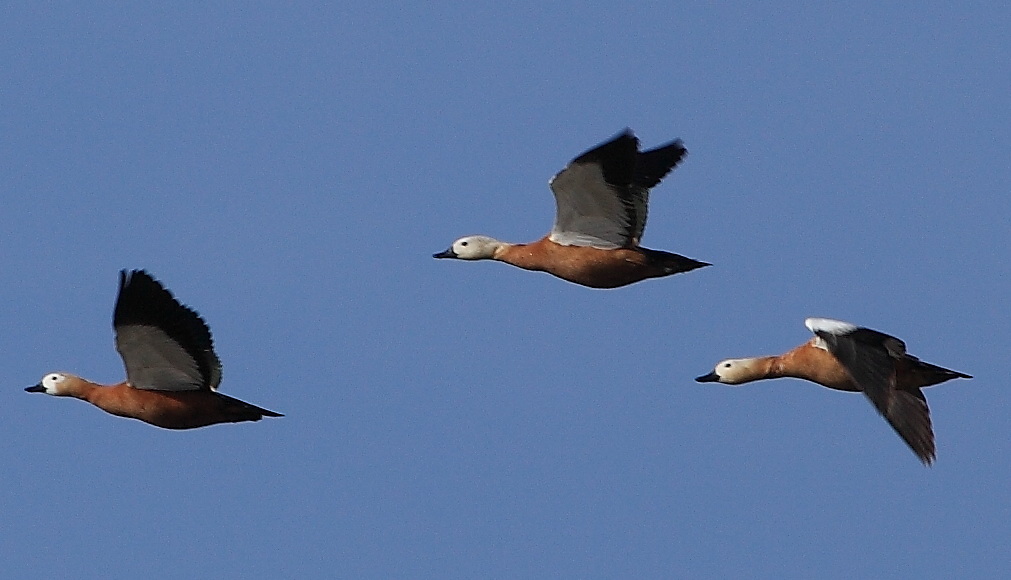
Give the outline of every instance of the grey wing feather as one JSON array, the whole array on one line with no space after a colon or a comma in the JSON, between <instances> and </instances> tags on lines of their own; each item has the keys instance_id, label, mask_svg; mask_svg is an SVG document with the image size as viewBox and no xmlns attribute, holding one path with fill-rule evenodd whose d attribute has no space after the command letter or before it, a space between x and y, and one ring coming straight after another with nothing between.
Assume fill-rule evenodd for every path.
<instances>
[{"instance_id":1,"label":"grey wing feather","mask_svg":"<svg viewBox=\"0 0 1011 580\"><path fill-rule=\"evenodd\" d=\"M550 239L564 245L590 246L605 249L638 245L644 230L648 213L649 191L680 162L686 151L679 139L655 149L639 153L639 141L630 130L626 129L610 140L580 155L552 179L550 184L556 200L557 212Z\"/></svg>"},{"instance_id":2,"label":"grey wing feather","mask_svg":"<svg viewBox=\"0 0 1011 580\"><path fill-rule=\"evenodd\" d=\"M204 389L204 379L194 359L160 328L148 326L124 326L117 329L116 338L116 347L124 362L129 383L136 388L150 390L178 391L199 390Z\"/></svg>"},{"instance_id":3,"label":"grey wing feather","mask_svg":"<svg viewBox=\"0 0 1011 580\"><path fill-rule=\"evenodd\" d=\"M573 162L551 180L550 185L556 200L556 219L550 235L551 240L562 245L587 246L605 249L612 249L628 245L633 221L620 197L617 188L606 183L599 165Z\"/></svg>"}]
</instances>

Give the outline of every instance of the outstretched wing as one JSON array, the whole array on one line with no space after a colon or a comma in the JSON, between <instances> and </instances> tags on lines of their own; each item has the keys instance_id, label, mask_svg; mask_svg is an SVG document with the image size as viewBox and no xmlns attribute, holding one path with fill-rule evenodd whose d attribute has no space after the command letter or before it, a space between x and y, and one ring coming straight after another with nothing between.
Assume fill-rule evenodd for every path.
<instances>
[{"instance_id":1,"label":"outstretched wing","mask_svg":"<svg viewBox=\"0 0 1011 580\"><path fill-rule=\"evenodd\" d=\"M587 246L608 249L638 245L642 237L648 214L649 191L663 179L683 158L687 151L679 139L651 150L639 153L639 141L628 128L614 138L580 155L549 182L556 200L556 219L550 236L551 240L563 245Z\"/></svg>"},{"instance_id":2,"label":"outstretched wing","mask_svg":"<svg viewBox=\"0 0 1011 580\"><path fill-rule=\"evenodd\" d=\"M179 303L172 294L143 270L125 271L120 272L120 286L113 321L116 337L116 347L124 362L129 383L138 389L176 391L216 389L221 379L221 363L214 351L209 328L196 312Z\"/></svg>"},{"instance_id":3,"label":"outstretched wing","mask_svg":"<svg viewBox=\"0 0 1011 580\"><path fill-rule=\"evenodd\" d=\"M556 219L550 235L550 240L563 245L587 246L605 249L612 249L630 245L638 218L637 201L631 187L638 151L638 140L628 129L613 139L578 156L549 182L556 201Z\"/></svg>"},{"instance_id":4,"label":"outstretched wing","mask_svg":"<svg viewBox=\"0 0 1011 580\"><path fill-rule=\"evenodd\" d=\"M827 319L808 319L807 326L826 343L828 348L879 412L924 463L929 465L935 459L935 446L928 406L920 389L898 389L896 374L896 362L908 357L904 344L900 339L877 331Z\"/></svg>"},{"instance_id":5,"label":"outstretched wing","mask_svg":"<svg viewBox=\"0 0 1011 580\"><path fill-rule=\"evenodd\" d=\"M676 140L654 149L640 153L637 158L630 191L636 214L632 229L632 240L637 245L641 240L647 219L649 196L649 191L661 181L686 155L687 151L680 140Z\"/></svg>"}]
</instances>

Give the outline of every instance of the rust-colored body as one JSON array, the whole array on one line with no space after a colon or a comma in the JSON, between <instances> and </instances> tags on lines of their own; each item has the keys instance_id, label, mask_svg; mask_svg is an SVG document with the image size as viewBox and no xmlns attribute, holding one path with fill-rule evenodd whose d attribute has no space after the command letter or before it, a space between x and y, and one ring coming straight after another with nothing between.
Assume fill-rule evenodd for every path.
<instances>
[{"instance_id":1,"label":"rust-colored body","mask_svg":"<svg viewBox=\"0 0 1011 580\"><path fill-rule=\"evenodd\" d=\"M767 364L768 369L763 376L756 376L748 381L771 378L788 377L804 379L835 390L858 392L862 391L853 381L850 375L837 358L824 348L817 346L820 339L816 337L806 343L781 355L758 358L759 364ZM911 358L902 358L893 360L894 370L895 390L916 391L958 377L962 373L957 373Z\"/></svg>"},{"instance_id":2,"label":"rust-colored body","mask_svg":"<svg viewBox=\"0 0 1011 580\"><path fill-rule=\"evenodd\" d=\"M679 139L647 151L639 151L639 140L627 129L610 140L576 157L548 182L557 203L555 220L549 235L530 244L511 244L480 234L457 239L446 251L436 253L432 257L466 260L497 260L528 270L546 272L564 280L592 288L606 289L617 288L648 279L664 277L710 265L681 255L640 247L648 212L649 193L688 153Z\"/></svg>"},{"instance_id":3,"label":"rust-colored body","mask_svg":"<svg viewBox=\"0 0 1011 580\"><path fill-rule=\"evenodd\" d=\"M651 278L657 278L688 271L708 265L676 254L639 247L631 247L611 249L602 249L586 246L566 246L553 242L547 236L537 241L527 244L504 244L494 253L494 259L528 270L546 272L568 281L594 288L607 289L620 287Z\"/></svg>"},{"instance_id":4,"label":"rust-colored body","mask_svg":"<svg viewBox=\"0 0 1011 580\"><path fill-rule=\"evenodd\" d=\"M862 391L853 381L850 375L834 356L825 349L815 346L819 339L813 337L810 341L788 352L778 356L766 357L769 362L769 374L765 378L790 377L808 380L828 388L844 391L857 392Z\"/></svg>"},{"instance_id":5,"label":"rust-colored body","mask_svg":"<svg viewBox=\"0 0 1011 580\"><path fill-rule=\"evenodd\" d=\"M921 389L956 378L972 378L969 375L927 363L905 353L904 343L893 337L844 323L823 319L808 319L809 328L822 333L835 343L829 346L825 337L817 335L807 342L781 355L724 360L718 363L712 373L695 378L699 382L717 382L736 385L767 379L789 377L807 380L831 389L864 393L875 407L924 463L929 465L935 459L935 444L928 405ZM838 334L825 330L832 325Z\"/></svg>"},{"instance_id":6,"label":"rust-colored body","mask_svg":"<svg viewBox=\"0 0 1011 580\"><path fill-rule=\"evenodd\" d=\"M136 419L165 429L191 429L215 424L258 421L264 417L278 417L282 415L216 392L222 376L220 361L214 351L210 329L196 312L182 304L156 280L143 270L124 271L120 272L120 288L113 314L113 325L116 335L116 347L124 362L127 378L124 382L108 386L97 384L72 374L59 372L47 373L38 384L25 388L27 392L84 400L113 415Z\"/></svg>"},{"instance_id":7,"label":"rust-colored body","mask_svg":"<svg viewBox=\"0 0 1011 580\"><path fill-rule=\"evenodd\" d=\"M67 380L57 396L66 396L84 400L113 415L136 419L162 428L179 430L196 428L217 424L260 420L264 416L281 416L275 413L210 390L168 391L136 389L125 382L109 386L97 384L72 375L64 374Z\"/></svg>"}]
</instances>

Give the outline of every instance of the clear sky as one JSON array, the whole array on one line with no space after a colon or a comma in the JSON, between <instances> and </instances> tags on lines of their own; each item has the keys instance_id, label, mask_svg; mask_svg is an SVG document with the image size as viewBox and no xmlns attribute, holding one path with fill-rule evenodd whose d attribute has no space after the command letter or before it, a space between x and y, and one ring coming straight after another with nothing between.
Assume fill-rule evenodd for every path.
<instances>
[{"instance_id":1,"label":"clear sky","mask_svg":"<svg viewBox=\"0 0 1011 580\"><path fill-rule=\"evenodd\" d=\"M6 3L0 29L1 329L0 563L10 578L830 578L938 578L1011 575L1011 389L1007 377L1011 283L1011 12L1005 3L371 2ZM681 137L690 155L654 192L643 244L714 263L711 268L615 290L592 290L501 264L436 261L430 257L464 234L485 233L509 241L533 241L549 230L555 207L546 181L573 157L629 126L648 148ZM23 393L47 371L65 370L108 384L124 378L110 328L119 269L146 268L209 322L225 369L221 391L288 416L176 433L108 415L84 403ZM722 358L779 353L808 340L807 316L830 316L897 335L919 358L976 376L927 389L939 451L935 467L925 469L863 397L789 379L733 387L692 382Z\"/></svg>"}]
</instances>

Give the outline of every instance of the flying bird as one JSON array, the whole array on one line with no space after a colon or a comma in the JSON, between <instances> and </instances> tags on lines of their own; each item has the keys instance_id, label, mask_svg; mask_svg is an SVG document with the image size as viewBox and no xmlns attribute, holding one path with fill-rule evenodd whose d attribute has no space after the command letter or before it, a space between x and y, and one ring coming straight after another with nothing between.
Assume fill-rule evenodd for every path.
<instances>
[{"instance_id":1,"label":"flying bird","mask_svg":"<svg viewBox=\"0 0 1011 580\"><path fill-rule=\"evenodd\" d=\"M924 362L907 353L903 341L887 334L841 321L823 318L807 318L805 324L815 335L811 340L782 355L724 360L719 362L711 373L695 378L699 382L719 382L724 384L737 385L759 380L784 377L804 379L832 389L863 393L924 464L930 465L937 456L927 400L920 389L958 378L973 378L969 375Z\"/></svg>"},{"instance_id":2,"label":"flying bird","mask_svg":"<svg viewBox=\"0 0 1011 580\"><path fill-rule=\"evenodd\" d=\"M593 288L616 288L650 278L663 277L711 265L673 253L641 247L640 243L646 223L649 193L684 157L686 150L679 139L651 150L639 152L639 140L627 129L614 138L578 156L549 181L549 185L555 197L557 213L551 232L540 240L527 244L511 244L481 234L458 239L445 251L436 254L432 257L465 260L497 260L528 270L545 272L574 283Z\"/></svg>"},{"instance_id":3,"label":"flying bird","mask_svg":"<svg viewBox=\"0 0 1011 580\"><path fill-rule=\"evenodd\" d=\"M221 364L214 350L209 328L196 312L177 301L170 292L143 270L124 271L120 273L119 293L115 307L113 320L116 347L125 364L127 380L114 385L104 386L65 372L53 372L45 375L39 383L24 390L63 397L74 397L88 402L113 415L136 419L166 429L189 429L216 424L259 420L263 417L282 417L278 414L217 392L221 377Z\"/></svg>"}]
</instances>

